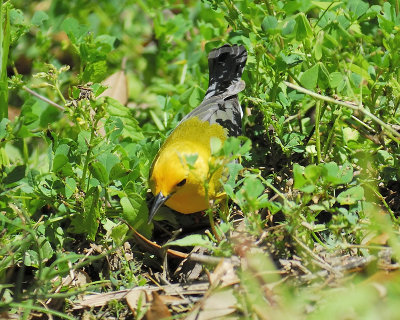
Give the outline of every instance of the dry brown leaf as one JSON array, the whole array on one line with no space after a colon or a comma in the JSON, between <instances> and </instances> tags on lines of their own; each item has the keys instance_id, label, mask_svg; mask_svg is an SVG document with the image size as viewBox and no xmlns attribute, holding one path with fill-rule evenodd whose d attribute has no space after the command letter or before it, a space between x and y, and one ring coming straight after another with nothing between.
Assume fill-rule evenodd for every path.
<instances>
[{"instance_id":1,"label":"dry brown leaf","mask_svg":"<svg viewBox=\"0 0 400 320\"><path fill-rule=\"evenodd\" d=\"M236 306L237 302L236 298L233 293L235 291L232 289L227 289L229 290L216 291L207 296L198 304L195 307L186 318L186 320L212 320L224 317L236 311Z\"/></svg>"},{"instance_id":2,"label":"dry brown leaf","mask_svg":"<svg viewBox=\"0 0 400 320\"><path fill-rule=\"evenodd\" d=\"M124 71L120 70L107 78L102 82L102 84L109 87L99 96L107 96L112 98L120 102L121 104L126 105L128 98L128 85L127 78Z\"/></svg>"},{"instance_id":3,"label":"dry brown leaf","mask_svg":"<svg viewBox=\"0 0 400 320\"><path fill-rule=\"evenodd\" d=\"M387 233L382 233L378 235L377 235L367 242L367 245L387 245L388 243L389 238L389 234Z\"/></svg>"},{"instance_id":4,"label":"dry brown leaf","mask_svg":"<svg viewBox=\"0 0 400 320\"><path fill-rule=\"evenodd\" d=\"M235 284L239 282L239 280L234 269L234 266L230 259L223 259L217 266L214 271L210 276L210 281L211 285L215 286L219 285L223 287L228 286Z\"/></svg>"},{"instance_id":5,"label":"dry brown leaf","mask_svg":"<svg viewBox=\"0 0 400 320\"><path fill-rule=\"evenodd\" d=\"M151 305L149 309L146 313L145 318L147 320L154 320L163 319L171 317L171 314L167 307L162 300L157 292L152 292L152 301Z\"/></svg>"},{"instance_id":6,"label":"dry brown leaf","mask_svg":"<svg viewBox=\"0 0 400 320\"><path fill-rule=\"evenodd\" d=\"M129 308L130 308L131 312L135 315L136 309L140 300L143 302L144 302L146 298L145 291L143 290L138 290L134 291L132 290L127 294L125 298Z\"/></svg>"}]
</instances>

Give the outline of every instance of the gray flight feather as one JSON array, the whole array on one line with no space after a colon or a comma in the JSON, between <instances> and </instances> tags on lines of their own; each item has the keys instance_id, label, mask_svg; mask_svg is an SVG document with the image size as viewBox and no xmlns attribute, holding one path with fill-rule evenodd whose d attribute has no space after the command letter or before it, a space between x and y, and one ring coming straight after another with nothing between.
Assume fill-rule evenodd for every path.
<instances>
[{"instance_id":1,"label":"gray flight feather","mask_svg":"<svg viewBox=\"0 0 400 320\"><path fill-rule=\"evenodd\" d=\"M241 79L242 74L247 58L247 52L244 46L236 46L225 45L211 51L208 57L209 63L209 86L202 103L182 119L181 123L186 120L192 117L197 117L202 121L207 121L211 124L217 123L226 128L229 135L236 136L241 134L241 122L243 113L238 100L237 94L245 88L245 84Z\"/></svg>"}]
</instances>

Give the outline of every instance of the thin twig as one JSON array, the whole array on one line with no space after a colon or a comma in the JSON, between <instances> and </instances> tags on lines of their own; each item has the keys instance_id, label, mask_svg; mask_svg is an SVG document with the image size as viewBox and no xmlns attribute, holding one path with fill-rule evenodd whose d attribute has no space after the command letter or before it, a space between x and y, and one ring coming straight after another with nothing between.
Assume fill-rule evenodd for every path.
<instances>
[{"instance_id":1,"label":"thin twig","mask_svg":"<svg viewBox=\"0 0 400 320\"><path fill-rule=\"evenodd\" d=\"M25 86L21 87L26 91L32 95L49 104L57 108L62 111L65 111L65 108L62 106L41 95L36 92Z\"/></svg>"},{"instance_id":2,"label":"thin twig","mask_svg":"<svg viewBox=\"0 0 400 320\"><path fill-rule=\"evenodd\" d=\"M363 105L355 105L326 96L324 96L304 88L294 84L284 81L285 85L293 89L306 94L315 98L321 100L331 103L349 108L353 110L358 111L369 117L388 131L388 136L394 141L400 144L400 134L389 125L374 115L366 109L361 106ZM398 139L394 138L395 135Z\"/></svg>"},{"instance_id":3,"label":"thin twig","mask_svg":"<svg viewBox=\"0 0 400 320\"><path fill-rule=\"evenodd\" d=\"M315 264L319 265L322 268L330 272L335 272L335 270L326 262L323 259L313 252L301 241L297 237L293 236L293 239L310 255L313 259Z\"/></svg>"}]
</instances>

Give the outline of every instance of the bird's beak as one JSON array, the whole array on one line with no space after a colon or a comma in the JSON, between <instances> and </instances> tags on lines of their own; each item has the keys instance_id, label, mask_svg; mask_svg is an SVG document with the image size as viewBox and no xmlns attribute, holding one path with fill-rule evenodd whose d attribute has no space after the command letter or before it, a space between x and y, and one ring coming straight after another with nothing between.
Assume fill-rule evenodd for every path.
<instances>
[{"instance_id":1,"label":"bird's beak","mask_svg":"<svg viewBox=\"0 0 400 320\"><path fill-rule=\"evenodd\" d=\"M172 194L165 196L163 195L161 191L154 197L153 203L151 207L148 222L149 225L150 223L159 209L169 198Z\"/></svg>"}]
</instances>

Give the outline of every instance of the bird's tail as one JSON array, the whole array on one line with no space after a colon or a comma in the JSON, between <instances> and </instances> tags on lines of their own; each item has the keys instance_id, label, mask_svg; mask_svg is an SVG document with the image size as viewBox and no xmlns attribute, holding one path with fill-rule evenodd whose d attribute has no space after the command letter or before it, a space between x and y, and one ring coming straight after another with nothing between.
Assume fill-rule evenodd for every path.
<instances>
[{"instance_id":1,"label":"bird's tail","mask_svg":"<svg viewBox=\"0 0 400 320\"><path fill-rule=\"evenodd\" d=\"M205 96L205 99L224 93L233 85L240 82L247 58L247 51L243 45L235 45L231 46L227 44L215 49L210 52L208 57L209 69L209 86Z\"/></svg>"}]
</instances>

